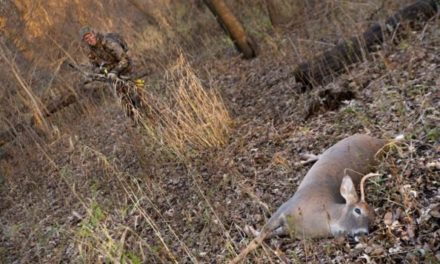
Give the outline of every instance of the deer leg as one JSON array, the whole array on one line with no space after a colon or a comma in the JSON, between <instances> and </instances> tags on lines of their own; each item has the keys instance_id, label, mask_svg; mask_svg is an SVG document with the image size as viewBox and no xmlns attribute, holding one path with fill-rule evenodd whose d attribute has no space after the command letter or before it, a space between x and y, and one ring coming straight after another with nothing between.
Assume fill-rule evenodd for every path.
<instances>
[{"instance_id":1,"label":"deer leg","mask_svg":"<svg viewBox=\"0 0 440 264\"><path fill-rule=\"evenodd\" d=\"M297 162L296 165L301 166L311 163L313 163L319 160L320 155L309 154L309 153L307 154L301 154L301 158L304 159L304 160Z\"/></svg>"}]
</instances>

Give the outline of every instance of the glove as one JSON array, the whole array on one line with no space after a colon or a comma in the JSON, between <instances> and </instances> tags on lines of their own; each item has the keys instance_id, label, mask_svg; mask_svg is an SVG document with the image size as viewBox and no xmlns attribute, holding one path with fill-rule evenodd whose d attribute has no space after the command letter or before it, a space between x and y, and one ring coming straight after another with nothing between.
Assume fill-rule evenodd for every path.
<instances>
[{"instance_id":1,"label":"glove","mask_svg":"<svg viewBox=\"0 0 440 264\"><path fill-rule=\"evenodd\" d=\"M118 77L116 73L110 72L107 76L107 78L113 81L118 79Z\"/></svg>"}]
</instances>

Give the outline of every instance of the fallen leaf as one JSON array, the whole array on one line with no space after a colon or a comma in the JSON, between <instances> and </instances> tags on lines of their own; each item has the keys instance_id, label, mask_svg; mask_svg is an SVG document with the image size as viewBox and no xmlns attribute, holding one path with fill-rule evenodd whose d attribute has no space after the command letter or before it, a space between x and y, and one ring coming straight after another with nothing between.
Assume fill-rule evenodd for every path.
<instances>
[{"instance_id":1,"label":"fallen leaf","mask_svg":"<svg viewBox=\"0 0 440 264\"><path fill-rule=\"evenodd\" d=\"M384 250L382 247L375 247L371 253L371 255L375 256L379 256L384 254L385 251Z\"/></svg>"},{"instance_id":2,"label":"fallen leaf","mask_svg":"<svg viewBox=\"0 0 440 264\"><path fill-rule=\"evenodd\" d=\"M440 169L440 162L434 161L436 162L430 162L425 166L429 169Z\"/></svg>"},{"instance_id":3,"label":"fallen leaf","mask_svg":"<svg viewBox=\"0 0 440 264\"><path fill-rule=\"evenodd\" d=\"M365 259L367 263L371 263L371 259L368 255L364 254L362 255L364 256L360 257Z\"/></svg>"},{"instance_id":4,"label":"fallen leaf","mask_svg":"<svg viewBox=\"0 0 440 264\"><path fill-rule=\"evenodd\" d=\"M387 212L384 217L384 222L386 226L390 226L392 224L393 220L393 213L391 212Z\"/></svg>"},{"instance_id":5,"label":"fallen leaf","mask_svg":"<svg viewBox=\"0 0 440 264\"><path fill-rule=\"evenodd\" d=\"M436 204L429 212L429 213L432 217L439 218L440 218L440 204Z\"/></svg>"}]
</instances>

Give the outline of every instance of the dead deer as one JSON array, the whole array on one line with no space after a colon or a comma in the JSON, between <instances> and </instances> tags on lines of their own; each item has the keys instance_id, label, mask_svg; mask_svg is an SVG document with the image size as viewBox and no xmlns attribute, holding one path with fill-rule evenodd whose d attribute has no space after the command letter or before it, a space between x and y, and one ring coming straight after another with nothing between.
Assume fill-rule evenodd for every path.
<instances>
[{"instance_id":1,"label":"dead deer","mask_svg":"<svg viewBox=\"0 0 440 264\"><path fill-rule=\"evenodd\" d=\"M366 178L377 175L377 174L366 174L372 171L377 163L376 155L388 141L361 134L356 134L340 141L325 151L311 168L302 181L293 197L279 207L255 238L238 256L233 259L230 263L238 263L250 252L258 247L265 239L274 235L290 234L300 239L305 238L334 237L342 235L347 235L355 237L369 233L369 225L374 219L374 212L365 201L363 184ZM361 197L359 200L356 188L360 183Z\"/></svg>"}]
</instances>

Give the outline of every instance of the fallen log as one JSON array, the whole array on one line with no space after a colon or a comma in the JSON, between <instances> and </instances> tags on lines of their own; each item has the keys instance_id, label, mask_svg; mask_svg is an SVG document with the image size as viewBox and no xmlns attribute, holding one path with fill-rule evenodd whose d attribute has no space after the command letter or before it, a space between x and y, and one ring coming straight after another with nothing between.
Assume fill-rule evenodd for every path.
<instances>
[{"instance_id":1,"label":"fallen log","mask_svg":"<svg viewBox=\"0 0 440 264\"><path fill-rule=\"evenodd\" d=\"M327 51L307 62L299 64L293 73L296 81L303 84L302 92L310 88L327 83L332 76L336 76L344 71L348 65L352 64L361 60L364 55L374 50L378 45L382 44L387 37L390 38L403 30L402 24L406 24L411 27L417 24L416 22L426 22L438 12L440 4L440 0L420 0L400 10L393 15L386 19L384 25L376 23L370 27L361 35L355 36Z\"/></svg>"},{"instance_id":2,"label":"fallen log","mask_svg":"<svg viewBox=\"0 0 440 264\"><path fill-rule=\"evenodd\" d=\"M35 128L37 123L34 118L30 118L29 120L19 123L15 125L11 128L9 130L0 132L0 148L7 143L12 141L16 138L18 134L24 131L26 127ZM69 106L75 103L79 100L79 97L74 94L68 94L56 101L50 102L43 110L43 118L47 118L64 108Z\"/></svg>"}]
</instances>

